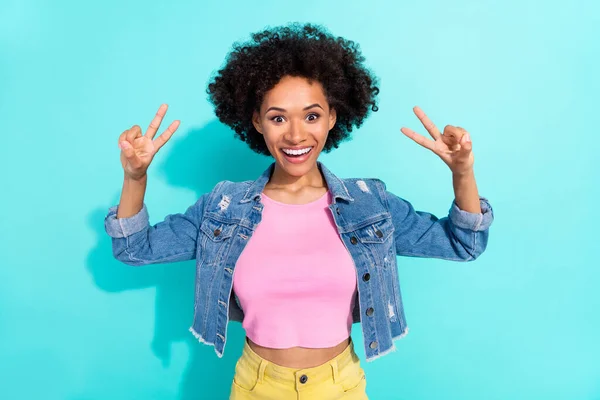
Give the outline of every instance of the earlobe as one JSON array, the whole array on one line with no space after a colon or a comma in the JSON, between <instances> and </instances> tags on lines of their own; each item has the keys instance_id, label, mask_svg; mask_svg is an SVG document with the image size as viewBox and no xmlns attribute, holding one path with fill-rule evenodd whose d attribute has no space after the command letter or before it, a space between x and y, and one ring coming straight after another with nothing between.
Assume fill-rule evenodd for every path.
<instances>
[{"instance_id":1,"label":"earlobe","mask_svg":"<svg viewBox=\"0 0 600 400\"><path fill-rule=\"evenodd\" d=\"M256 130L261 134L262 134L262 128L260 122L260 116L258 112L254 111L252 118L252 122Z\"/></svg>"}]
</instances>

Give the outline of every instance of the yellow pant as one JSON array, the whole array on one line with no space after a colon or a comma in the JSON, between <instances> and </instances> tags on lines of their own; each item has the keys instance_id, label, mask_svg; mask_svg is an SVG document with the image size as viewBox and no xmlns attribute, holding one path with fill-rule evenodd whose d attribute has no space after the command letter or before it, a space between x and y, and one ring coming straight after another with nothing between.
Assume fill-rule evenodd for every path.
<instances>
[{"instance_id":1,"label":"yellow pant","mask_svg":"<svg viewBox=\"0 0 600 400\"><path fill-rule=\"evenodd\" d=\"M302 369L284 367L265 360L255 353L245 340L243 352L235 367L235 373L232 385L230 400L307 400L311 399L326 400L342 399L347 400L367 400L365 375L351 341L343 352L327 362L315 367Z\"/></svg>"}]
</instances>

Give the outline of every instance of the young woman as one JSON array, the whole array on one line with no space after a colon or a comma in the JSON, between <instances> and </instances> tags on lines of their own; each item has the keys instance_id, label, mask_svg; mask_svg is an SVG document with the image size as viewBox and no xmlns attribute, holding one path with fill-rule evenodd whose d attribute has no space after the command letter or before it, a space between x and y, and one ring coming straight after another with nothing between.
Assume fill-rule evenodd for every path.
<instances>
[{"instance_id":1,"label":"young woman","mask_svg":"<svg viewBox=\"0 0 600 400\"><path fill-rule=\"evenodd\" d=\"M350 336L352 323L361 323L366 361L370 361L395 349L393 341L408 333L397 273L396 256L433 257L459 261L472 261L485 250L493 214L489 202L478 194L473 169L474 161L469 133L460 127L446 126L442 134L418 107L413 110L433 139L428 139L404 127L402 133L440 157L452 171L455 196L446 217L439 219L432 214L415 210L409 202L389 192L380 179L339 179L318 160L319 154L336 148L376 107L376 79L365 67L357 44L331 34L320 26L294 24L254 34L250 42L235 45L224 64L207 87L219 120L232 128L257 153L273 156L274 162L257 180L241 182L222 181L182 213L169 215L151 227L144 199L147 169L157 151L168 141L180 124L175 120L162 134L155 138L168 106L162 105L144 135L136 124L118 137L125 180L119 205L111 207L105 221L106 232L112 237L114 257L129 265L142 265L196 259L197 270L194 317L190 330L201 342L213 346L219 357L223 356L229 320L242 322L247 335L242 355L237 363L231 390L231 399L366 399L366 380Z\"/></svg>"}]
</instances>

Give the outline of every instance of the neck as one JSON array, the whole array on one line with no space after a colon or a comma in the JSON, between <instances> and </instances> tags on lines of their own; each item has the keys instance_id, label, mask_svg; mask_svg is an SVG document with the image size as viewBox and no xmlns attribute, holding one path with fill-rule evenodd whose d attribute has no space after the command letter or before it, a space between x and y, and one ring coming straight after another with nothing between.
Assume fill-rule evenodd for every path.
<instances>
[{"instance_id":1,"label":"neck","mask_svg":"<svg viewBox=\"0 0 600 400\"><path fill-rule=\"evenodd\" d=\"M297 192L306 187L325 187L326 183L325 179L318 167L316 162L311 169L305 174L300 176L295 176L288 173L277 163L275 163L274 170L266 186L273 189L280 189L292 192Z\"/></svg>"}]
</instances>

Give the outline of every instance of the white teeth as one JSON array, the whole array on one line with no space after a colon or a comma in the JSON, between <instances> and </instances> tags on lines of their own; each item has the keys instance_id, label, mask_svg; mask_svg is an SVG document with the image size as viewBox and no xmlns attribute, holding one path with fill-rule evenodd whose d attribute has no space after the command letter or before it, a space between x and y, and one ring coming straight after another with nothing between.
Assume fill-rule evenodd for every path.
<instances>
[{"instance_id":1,"label":"white teeth","mask_svg":"<svg viewBox=\"0 0 600 400\"><path fill-rule=\"evenodd\" d=\"M291 155L300 155L308 153L312 148L313 147L311 147L307 148L298 150L284 149L282 149L286 154Z\"/></svg>"}]
</instances>

